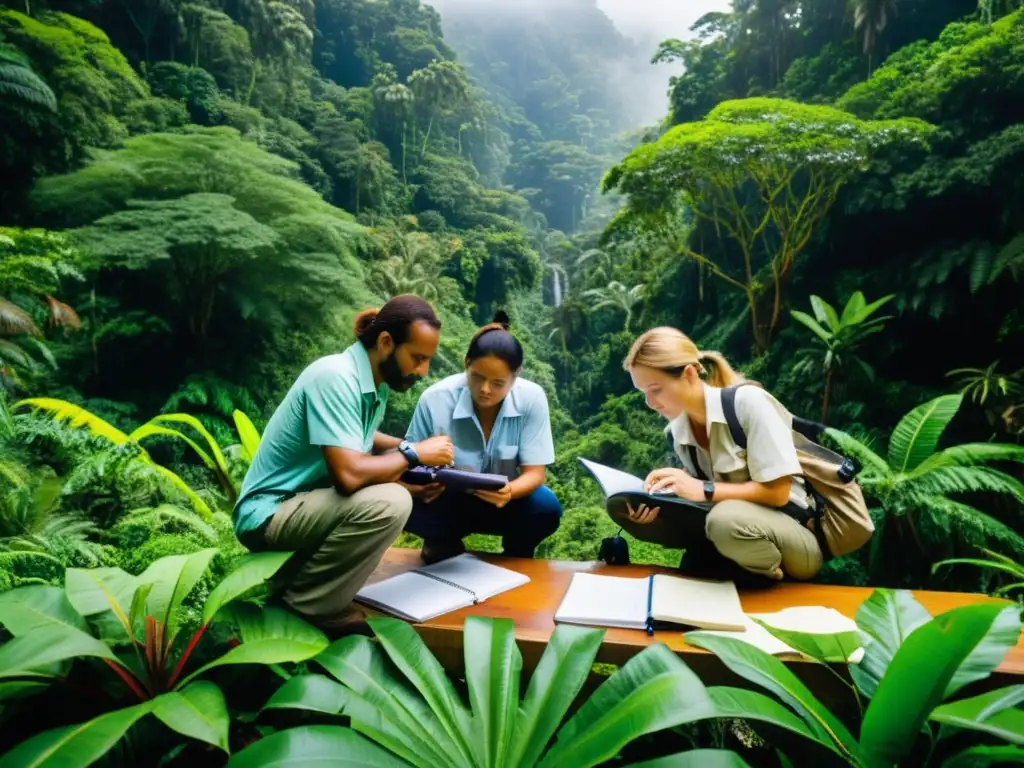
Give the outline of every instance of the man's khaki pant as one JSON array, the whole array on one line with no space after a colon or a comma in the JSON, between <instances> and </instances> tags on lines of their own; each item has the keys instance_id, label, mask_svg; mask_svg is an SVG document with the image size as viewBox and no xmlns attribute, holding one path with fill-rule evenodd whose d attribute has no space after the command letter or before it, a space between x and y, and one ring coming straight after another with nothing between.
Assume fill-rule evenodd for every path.
<instances>
[{"instance_id":1,"label":"man's khaki pant","mask_svg":"<svg viewBox=\"0 0 1024 768\"><path fill-rule=\"evenodd\" d=\"M282 570L278 577L287 584L284 599L296 610L314 620L325 620L335 617L346 609L405 525L412 508L412 499L408 491L397 483L368 486L350 496L342 495L332 488L298 494L282 503L277 509L264 534L267 547L273 550L294 550L297 554Z\"/></svg>"},{"instance_id":2,"label":"man's khaki pant","mask_svg":"<svg viewBox=\"0 0 1024 768\"><path fill-rule=\"evenodd\" d=\"M716 504L707 515L704 528L706 537L715 547L720 554L755 574L771 576L777 568L781 567L786 576L797 579L810 579L821 569L823 558L819 544L813 533L784 512L747 501L728 500ZM673 525L672 515L664 515L664 509L652 523L642 524L631 521L626 514L610 513L613 520L635 538L670 548L690 549L702 545L683 536L679 525ZM678 513L685 514L690 511L683 509Z\"/></svg>"}]
</instances>

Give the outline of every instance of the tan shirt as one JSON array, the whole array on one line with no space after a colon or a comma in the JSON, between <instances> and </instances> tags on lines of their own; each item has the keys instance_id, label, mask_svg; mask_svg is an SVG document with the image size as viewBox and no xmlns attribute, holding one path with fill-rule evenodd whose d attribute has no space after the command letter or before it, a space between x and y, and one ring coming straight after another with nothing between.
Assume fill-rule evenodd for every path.
<instances>
[{"instance_id":1,"label":"tan shirt","mask_svg":"<svg viewBox=\"0 0 1024 768\"><path fill-rule=\"evenodd\" d=\"M675 450L686 471L697 477L696 468L692 465L689 444L695 447L700 468L705 476L723 482L740 483L752 480L765 484L784 476L793 476L789 500L805 509L810 507L792 434L792 415L772 396L758 386L745 386L737 389L735 402L737 416L747 438L748 448L743 450L732 440L722 405L721 389L704 385L709 450L703 449L695 439L688 416L684 413L669 424Z\"/></svg>"}]
</instances>

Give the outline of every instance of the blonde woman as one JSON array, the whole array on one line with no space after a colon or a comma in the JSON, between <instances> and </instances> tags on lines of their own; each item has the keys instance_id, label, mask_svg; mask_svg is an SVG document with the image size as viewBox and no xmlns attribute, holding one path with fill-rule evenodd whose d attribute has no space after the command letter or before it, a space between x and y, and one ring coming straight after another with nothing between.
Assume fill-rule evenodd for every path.
<instances>
[{"instance_id":1,"label":"blonde woman","mask_svg":"<svg viewBox=\"0 0 1024 768\"><path fill-rule=\"evenodd\" d=\"M792 436L792 417L775 398L758 386L743 386L735 391L736 414L749 443L745 452L733 441L722 407L723 388L745 382L720 353L702 351L680 330L660 326L638 337L624 363L636 388L644 393L647 405L668 420L673 448L685 469L665 468L653 470L644 481L647 493L668 493L687 500L713 503L704 527L707 542L687 541L668 515L660 516L660 507L628 506L620 512L608 510L617 523L638 539L689 550L682 566L689 560L706 565L723 557L747 571L773 580L811 578L820 570L824 557L817 537L805 524L814 502L805 485Z\"/></svg>"}]
</instances>

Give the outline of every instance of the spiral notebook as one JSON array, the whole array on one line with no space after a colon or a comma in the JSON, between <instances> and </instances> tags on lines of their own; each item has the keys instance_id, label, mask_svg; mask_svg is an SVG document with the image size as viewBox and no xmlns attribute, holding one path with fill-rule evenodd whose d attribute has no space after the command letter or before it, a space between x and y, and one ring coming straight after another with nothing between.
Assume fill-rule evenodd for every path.
<instances>
[{"instance_id":1,"label":"spiral notebook","mask_svg":"<svg viewBox=\"0 0 1024 768\"><path fill-rule=\"evenodd\" d=\"M363 587L355 597L357 601L410 621L420 622L479 603L529 582L529 577L516 571L490 564L468 553L412 570Z\"/></svg>"}]
</instances>

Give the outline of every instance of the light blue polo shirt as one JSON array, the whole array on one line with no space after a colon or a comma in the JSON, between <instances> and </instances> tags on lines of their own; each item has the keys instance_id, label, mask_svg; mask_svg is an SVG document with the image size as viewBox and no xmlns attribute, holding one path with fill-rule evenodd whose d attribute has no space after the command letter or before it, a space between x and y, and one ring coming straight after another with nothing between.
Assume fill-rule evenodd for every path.
<instances>
[{"instance_id":1,"label":"light blue polo shirt","mask_svg":"<svg viewBox=\"0 0 1024 768\"><path fill-rule=\"evenodd\" d=\"M233 511L235 534L242 540L245 534L258 528L271 516L282 501L297 493L333 485L320 446L334 446L367 453L372 449L375 433L384 417L389 389L385 383L375 388L370 360L363 345L357 341L342 353L321 357L304 369L270 419L246 476Z\"/></svg>"},{"instance_id":2,"label":"light blue polo shirt","mask_svg":"<svg viewBox=\"0 0 1024 768\"><path fill-rule=\"evenodd\" d=\"M445 378L424 390L417 405L405 438L411 442L417 442L434 435L444 434L450 437L454 446L454 464L480 472L500 474L513 479L519 475L519 466L550 465L555 459L546 394L540 385L519 377L500 406L489 440L485 443L483 431L475 412L465 372Z\"/></svg>"}]
</instances>

